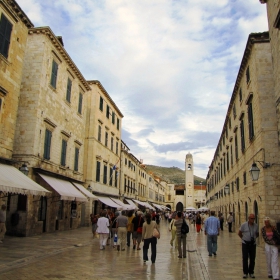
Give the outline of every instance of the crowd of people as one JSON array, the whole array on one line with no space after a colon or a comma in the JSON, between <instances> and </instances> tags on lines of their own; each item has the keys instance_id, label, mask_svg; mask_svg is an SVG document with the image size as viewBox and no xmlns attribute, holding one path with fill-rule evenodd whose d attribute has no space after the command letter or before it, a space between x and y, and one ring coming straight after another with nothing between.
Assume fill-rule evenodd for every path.
<instances>
[{"instance_id":1,"label":"crowd of people","mask_svg":"<svg viewBox=\"0 0 280 280\"><path fill-rule=\"evenodd\" d=\"M166 220L171 236L170 245L178 250L178 258L186 258L186 239L188 231L184 228L187 220L188 222L187 228L193 225L197 234L204 233L207 237L207 248L209 257L217 256L217 242L219 234L224 228L224 223L226 223L229 233L233 233L233 227L234 219L232 211L226 217L219 211L216 217L215 211L193 212L182 212L178 211L162 213L146 210L145 212L139 211L120 211L114 212L109 208L100 212L100 215L91 215L93 237L99 234L100 250L104 250L106 246L111 244L111 240L114 240L113 247L119 251L123 251L132 244L134 250L141 250L140 244L143 242L143 259L144 263L148 261L148 251L151 246L151 262L155 263L156 259L157 243L160 234L159 225L163 216ZM254 272L256 253L256 240L259 236L259 227L255 220L255 214L250 214L247 221L242 224L237 232L242 241L242 256L243 278L255 278ZM264 225L261 229L261 235L264 239L268 278L279 280L278 252L280 244L280 234L273 222L269 217L265 217L264 221ZM158 235L154 234L155 229Z\"/></svg>"}]
</instances>

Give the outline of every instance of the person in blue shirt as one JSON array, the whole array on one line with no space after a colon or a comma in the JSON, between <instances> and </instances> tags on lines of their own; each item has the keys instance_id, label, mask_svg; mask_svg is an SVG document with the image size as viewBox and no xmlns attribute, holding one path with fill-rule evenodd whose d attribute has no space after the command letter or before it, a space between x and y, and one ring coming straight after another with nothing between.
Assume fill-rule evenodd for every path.
<instances>
[{"instance_id":1,"label":"person in blue shirt","mask_svg":"<svg viewBox=\"0 0 280 280\"><path fill-rule=\"evenodd\" d=\"M211 215L205 222L205 235L207 235L207 247L209 254L209 256L212 256L213 253L215 257L217 253L217 238L219 234L220 228L220 224L219 219L215 217L215 211L211 211L210 213Z\"/></svg>"}]
</instances>

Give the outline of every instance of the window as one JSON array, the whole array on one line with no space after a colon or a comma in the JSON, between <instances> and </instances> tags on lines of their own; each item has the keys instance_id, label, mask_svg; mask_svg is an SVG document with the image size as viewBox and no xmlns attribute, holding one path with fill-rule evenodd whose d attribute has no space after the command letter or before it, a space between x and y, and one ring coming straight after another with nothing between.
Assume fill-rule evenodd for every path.
<instances>
[{"instance_id":1,"label":"window","mask_svg":"<svg viewBox=\"0 0 280 280\"><path fill-rule=\"evenodd\" d=\"M113 182L113 168L110 168L110 174L109 185L112 186Z\"/></svg>"},{"instance_id":2,"label":"window","mask_svg":"<svg viewBox=\"0 0 280 280\"><path fill-rule=\"evenodd\" d=\"M231 166L233 166L233 149L231 144L230 151L230 156L231 162Z\"/></svg>"},{"instance_id":3,"label":"window","mask_svg":"<svg viewBox=\"0 0 280 280\"><path fill-rule=\"evenodd\" d=\"M83 94L81 93L79 93L79 97L78 112L80 114L82 114L82 110L83 100Z\"/></svg>"},{"instance_id":4,"label":"window","mask_svg":"<svg viewBox=\"0 0 280 280\"><path fill-rule=\"evenodd\" d=\"M75 147L75 151L74 166L74 171L78 171L79 161L79 148Z\"/></svg>"},{"instance_id":5,"label":"window","mask_svg":"<svg viewBox=\"0 0 280 280\"><path fill-rule=\"evenodd\" d=\"M100 176L101 164L98 160L96 163L96 182L100 182Z\"/></svg>"},{"instance_id":6,"label":"window","mask_svg":"<svg viewBox=\"0 0 280 280\"><path fill-rule=\"evenodd\" d=\"M118 154L118 142L116 140L116 154Z\"/></svg>"},{"instance_id":7,"label":"window","mask_svg":"<svg viewBox=\"0 0 280 280\"><path fill-rule=\"evenodd\" d=\"M111 149L113 152L114 143L114 139L115 138L111 137Z\"/></svg>"},{"instance_id":8,"label":"window","mask_svg":"<svg viewBox=\"0 0 280 280\"><path fill-rule=\"evenodd\" d=\"M241 102L243 97L242 94L242 89L240 87L239 92L239 101Z\"/></svg>"},{"instance_id":9,"label":"window","mask_svg":"<svg viewBox=\"0 0 280 280\"><path fill-rule=\"evenodd\" d=\"M106 130L105 135L105 145L107 148L108 144L108 133Z\"/></svg>"},{"instance_id":10,"label":"window","mask_svg":"<svg viewBox=\"0 0 280 280\"><path fill-rule=\"evenodd\" d=\"M229 116L229 129L231 129L231 118Z\"/></svg>"},{"instance_id":11,"label":"window","mask_svg":"<svg viewBox=\"0 0 280 280\"><path fill-rule=\"evenodd\" d=\"M244 172L243 175L243 181L244 187L247 183L247 177L246 179L247 175L246 177L246 172Z\"/></svg>"},{"instance_id":12,"label":"window","mask_svg":"<svg viewBox=\"0 0 280 280\"><path fill-rule=\"evenodd\" d=\"M101 127L99 124L98 129L98 141L101 142Z\"/></svg>"},{"instance_id":13,"label":"window","mask_svg":"<svg viewBox=\"0 0 280 280\"><path fill-rule=\"evenodd\" d=\"M45 134L44 150L44 159L45 159L49 160L50 158L51 141L52 136L52 132L50 130L46 129Z\"/></svg>"},{"instance_id":14,"label":"window","mask_svg":"<svg viewBox=\"0 0 280 280\"><path fill-rule=\"evenodd\" d=\"M236 189L238 193L239 191L239 177L237 177L236 180Z\"/></svg>"},{"instance_id":15,"label":"window","mask_svg":"<svg viewBox=\"0 0 280 280\"><path fill-rule=\"evenodd\" d=\"M53 88L56 88L57 81L58 65L56 62L56 61L53 60L52 65L51 79L50 83Z\"/></svg>"},{"instance_id":16,"label":"window","mask_svg":"<svg viewBox=\"0 0 280 280\"><path fill-rule=\"evenodd\" d=\"M242 118L240 122L240 128L241 144L241 151L244 152L245 150L245 140L244 125L244 119Z\"/></svg>"},{"instance_id":17,"label":"window","mask_svg":"<svg viewBox=\"0 0 280 280\"><path fill-rule=\"evenodd\" d=\"M19 194L18 196L17 211L26 211L27 207L27 195L25 195Z\"/></svg>"},{"instance_id":18,"label":"window","mask_svg":"<svg viewBox=\"0 0 280 280\"><path fill-rule=\"evenodd\" d=\"M227 170L229 170L229 154L228 150L226 156Z\"/></svg>"},{"instance_id":19,"label":"window","mask_svg":"<svg viewBox=\"0 0 280 280\"><path fill-rule=\"evenodd\" d=\"M103 184L107 184L107 165L104 164L103 173Z\"/></svg>"},{"instance_id":20,"label":"window","mask_svg":"<svg viewBox=\"0 0 280 280\"><path fill-rule=\"evenodd\" d=\"M234 103L233 105L233 115L235 119L236 117L236 107Z\"/></svg>"},{"instance_id":21,"label":"window","mask_svg":"<svg viewBox=\"0 0 280 280\"><path fill-rule=\"evenodd\" d=\"M248 104L248 117L249 133L249 138L251 141L254 136L254 132L253 117L253 112L252 99Z\"/></svg>"},{"instance_id":22,"label":"window","mask_svg":"<svg viewBox=\"0 0 280 280\"><path fill-rule=\"evenodd\" d=\"M120 127L119 119L117 117L117 130L121 129L120 128L119 125Z\"/></svg>"},{"instance_id":23,"label":"window","mask_svg":"<svg viewBox=\"0 0 280 280\"><path fill-rule=\"evenodd\" d=\"M66 165L66 154L67 144L67 140L66 142L63 138L62 140L62 144L61 153L61 165L64 166Z\"/></svg>"},{"instance_id":24,"label":"window","mask_svg":"<svg viewBox=\"0 0 280 280\"><path fill-rule=\"evenodd\" d=\"M107 105L106 110L106 116L109 120L110 113L110 109L109 105Z\"/></svg>"},{"instance_id":25,"label":"window","mask_svg":"<svg viewBox=\"0 0 280 280\"><path fill-rule=\"evenodd\" d=\"M112 116L112 124L115 124L115 113L113 111Z\"/></svg>"},{"instance_id":26,"label":"window","mask_svg":"<svg viewBox=\"0 0 280 280\"><path fill-rule=\"evenodd\" d=\"M102 111L103 111L103 99L100 95L99 109Z\"/></svg>"},{"instance_id":27,"label":"window","mask_svg":"<svg viewBox=\"0 0 280 280\"><path fill-rule=\"evenodd\" d=\"M10 42L11 35L12 29L12 25L6 17L5 17L3 13L1 16L0 27L0 53L6 58L8 58L8 54Z\"/></svg>"},{"instance_id":28,"label":"window","mask_svg":"<svg viewBox=\"0 0 280 280\"><path fill-rule=\"evenodd\" d=\"M249 65L246 70L246 79L247 85L250 81L250 74Z\"/></svg>"},{"instance_id":29,"label":"window","mask_svg":"<svg viewBox=\"0 0 280 280\"><path fill-rule=\"evenodd\" d=\"M116 169L115 172L115 186L117 189L118 185L118 179L117 181L118 177L118 173Z\"/></svg>"},{"instance_id":30,"label":"window","mask_svg":"<svg viewBox=\"0 0 280 280\"><path fill-rule=\"evenodd\" d=\"M238 146L237 135L237 131L235 134L235 158L237 161L238 157Z\"/></svg>"},{"instance_id":31,"label":"window","mask_svg":"<svg viewBox=\"0 0 280 280\"><path fill-rule=\"evenodd\" d=\"M67 86L66 99L70 104L71 100L71 94L72 82L68 77Z\"/></svg>"},{"instance_id":32,"label":"window","mask_svg":"<svg viewBox=\"0 0 280 280\"><path fill-rule=\"evenodd\" d=\"M42 196L41 197L39 202L38 217L38 221L44 221L46 218L47 202L47 198Z\"/></svg>"}]
</instances>

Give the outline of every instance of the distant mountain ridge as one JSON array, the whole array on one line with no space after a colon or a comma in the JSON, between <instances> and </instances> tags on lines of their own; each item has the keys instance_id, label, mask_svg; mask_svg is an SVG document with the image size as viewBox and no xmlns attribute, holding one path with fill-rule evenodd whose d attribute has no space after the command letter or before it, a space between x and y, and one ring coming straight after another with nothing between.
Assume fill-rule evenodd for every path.
<instances>
[{"instance_id":1,"label":"distant mountain ridge","mask_svg":"<svg viewBox=\"0 0 280 280\"><path fill-rule=\"evenodd\" d=\"M161 178L169 183L178 184L185 184L185 171L177 167L165 167L150 165L145 165L147 169L148 172L152 172L157 176ZM205 186L205 179L194 175L194 183L195 185L199 185L201 181Z\"/></svg>"}]
</instances>

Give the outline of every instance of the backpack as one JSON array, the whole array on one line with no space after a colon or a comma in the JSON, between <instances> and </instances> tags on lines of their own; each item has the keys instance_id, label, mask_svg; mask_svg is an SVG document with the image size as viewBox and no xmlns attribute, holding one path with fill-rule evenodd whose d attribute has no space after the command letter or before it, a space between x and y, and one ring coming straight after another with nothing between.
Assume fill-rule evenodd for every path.
<instances>
[{"instance_id":1,"label":"backpack","mask_svg":"<svg viewBox=\"0 0 280 280\"><path fill-rule=\"evenodd\" d=\"M188 233L189 231L189 227L184 219L183 218L183 223L181 229L181 234L185 234L184 235Z\"/></svg>"}]
</instances>

